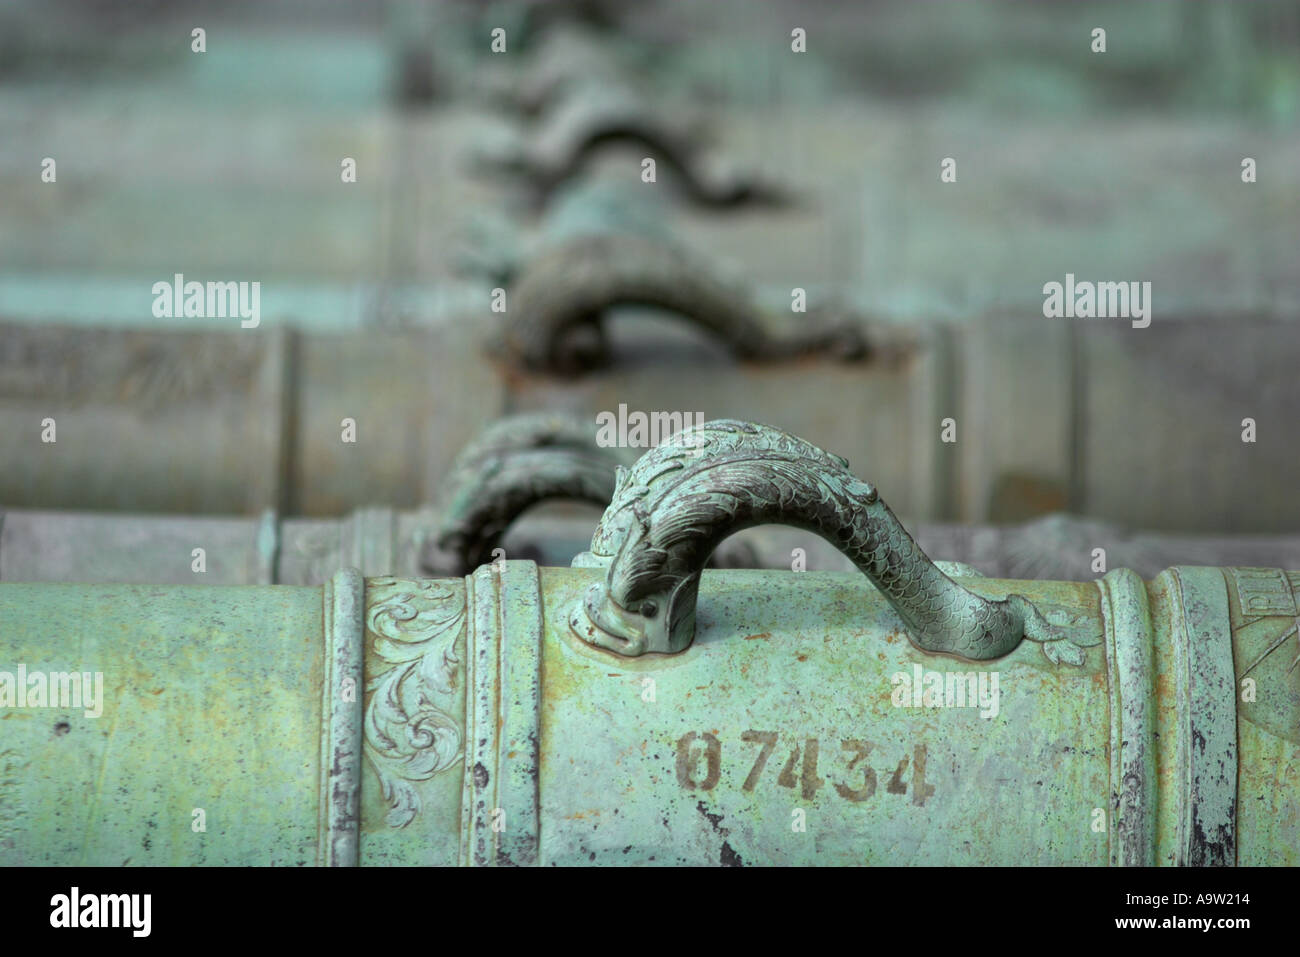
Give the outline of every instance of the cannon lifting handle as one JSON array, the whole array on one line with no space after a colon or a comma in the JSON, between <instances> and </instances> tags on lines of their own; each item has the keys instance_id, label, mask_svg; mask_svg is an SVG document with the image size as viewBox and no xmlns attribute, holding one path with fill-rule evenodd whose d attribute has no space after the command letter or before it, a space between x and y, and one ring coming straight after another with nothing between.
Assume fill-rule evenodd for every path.
<instances>
[{"instance_id":1,"label":"cannon lifting handle","mask_svg":"<svg viewBox=\"0 0 1300 957\"><path fill-rule=\"evenodd\" d=\"M723 539L740 529L765 524L784 524L806 529L837 545L880 590L900 616L913 643L925 651L984 661L1010 653L1024 637L1046 642L1065 637L1027 599L1015 594L999 600L980 597L953 581L926 556L872 486L852 475L845 460L783 431L751 423L721 419L680 433L643 455L630 470L620 468L616 492L595 533L591 548L573 564L607 568L606 580L594 584L570 616L570 625L584 642L627 656L681 652L693 641L698 583L707 558Z\"/></svg>"}]
</instances>

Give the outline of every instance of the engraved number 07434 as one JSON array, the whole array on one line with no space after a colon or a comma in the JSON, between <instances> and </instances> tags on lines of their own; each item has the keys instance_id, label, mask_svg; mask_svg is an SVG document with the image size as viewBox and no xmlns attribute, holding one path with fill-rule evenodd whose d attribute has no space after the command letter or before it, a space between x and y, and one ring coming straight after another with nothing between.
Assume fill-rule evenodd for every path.
<instances>
[{"instance_id":1,"label":"engraved number 07434","mask_svg":"<svg viewBox=\"0 0 1300 957\"><path fill-rule=\"evenodd\" d=\"M677 741L676 765L679 784L686 789L711 790L719 783L721 775L722 743L714 733L689 732ZM874 746L870 741L847 738L840 741L844 764L844 780L831 781L836 794L853 803L865 802L877 792L877 773L867 760ZM777 785L789 788L799 787L803 800L812 800L826 781L819 776L820 740L814 736L793 745L777 779ZM909 788L905 776L911 766L912 803L921 807L934 792L934 787L925 781L927 750L925 745L915 745L911 755L905 755L890 776L886 792L892 794L905 794ZM741 734L741 741L759 746L759 750L742 785L743 792L754 792L760 782L765 769L778 744L779 732L748 730Z\"/></svg>"}]
</instances>

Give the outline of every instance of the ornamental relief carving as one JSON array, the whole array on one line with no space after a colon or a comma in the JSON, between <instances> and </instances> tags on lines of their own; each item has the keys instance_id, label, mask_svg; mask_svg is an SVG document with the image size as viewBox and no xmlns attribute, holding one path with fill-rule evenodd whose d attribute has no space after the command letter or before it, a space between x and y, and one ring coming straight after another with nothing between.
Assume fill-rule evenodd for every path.
<instances>
[{"instance_id":1,"label":"ornamental relief carving","mask_svg":"<svg viewBox=\"0 0 1300 957\"><path fill-rule=\"evenodd\" d=\"M366 702L363 734L365 755L377 773L388 808L387 824L404 828L422 811L417 785L453 765L463 756L463 723L454 717L460 692L462 662L456 646L465 631L466 592L463 580L416 580L382 577L367 580L367 609Z\"/></svg>"}]
</instances>

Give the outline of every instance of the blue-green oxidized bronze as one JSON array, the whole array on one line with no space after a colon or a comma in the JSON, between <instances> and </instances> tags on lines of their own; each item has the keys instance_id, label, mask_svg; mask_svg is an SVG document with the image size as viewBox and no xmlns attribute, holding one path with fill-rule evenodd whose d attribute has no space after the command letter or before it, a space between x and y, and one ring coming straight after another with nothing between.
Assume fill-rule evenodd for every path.
<instances>
[{"instance_id":1,"label":"blue-green oxidized bronze","mask_svg":"<svg viewBox=\"0 0 1300 957\"><path fill-rule=\"evenodd\" d=\"M837 545L884 594L923 650L981 660L1005 656L1024 636L1040 642L1058 642L1068 636L1053 627L1033 605L1017 593L1001 599L981 598L956 584L927 558L871 485L853 476L845 460L777 429L735 421L718 421L680 432L644 455L631 470L620 470L618 489L581 564L608 564L607 581L592 588L574 617L575 629L594 644L627 655L683 651L692 639L700 571L718 543L737 530L764 524L790 524L815 533ZM1070 634L1074 645L1096 644L1100 634ZM1073 661L1081 658L1078 646L1066 652Z\"/></svg>"},{"instance_id":2,"label":"blue-green oxidized bronze","mask_svg":"<svg viewBox=\"0 0 1300 957\"><path fill-rule=\"evenodd\" d=\"M693 641L678 653L628 657L583 641L570 626L570 612L626 558L621 547L608 567L545 568L526 561L493 562L460 579L368 578L342 571L325 587L0 584L0 864L936 864L1297 864L1300 851L1300 680L1296 673L1299 573L1267 568L1169 568L1150 583L1119 569L1098 583L998 581L949 567L953 588L994 605L1016 593L1067 636L1054 642L1018 641L999 658L977 661L931 652L897 608L915 598L905 586L886 596L859 573L707 570L695 576ZM18 666L27 674L102 673L103 695L79 706L29 687L14 701ZM911 674L940 676L939 701L899 693ZM997 678L997 700L948 701L947 692ZM748 426L700 458L702 462L765 434ZM804 469L821 474L836 460L812 451ZM663 540L641 532L625 540L632 550ZM629 516L614 509L605 525L614 530ZM697 569L664 562L682 581ZM1044 649L1068 646L1078 654L1047 656Z\"/></svg>"}]
</instances>

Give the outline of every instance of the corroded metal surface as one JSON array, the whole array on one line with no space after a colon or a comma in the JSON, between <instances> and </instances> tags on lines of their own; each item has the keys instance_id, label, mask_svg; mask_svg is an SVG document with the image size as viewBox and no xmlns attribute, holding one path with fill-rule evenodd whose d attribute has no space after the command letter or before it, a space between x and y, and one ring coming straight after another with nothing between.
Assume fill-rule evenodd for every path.
<instances>
[{"instance_id":1,"label":"corroded metal surface","mask_svg":"<svg viewBox=\"0 0 1300 957\"><path fill-rule=\"evenodd\" d=\"M4 725L0 863L459 863L471 865L610 863L1080 863L1206 865L1300 862L1299 571L1172 566L1149 583L1122 569L1095 583L994 580L961 565L930 563L870 485L851 476L842 460L783 432L724 421L684 432L627 469L580 568L540 568L530 561L490 562L463 579L369 578L345 569L322 588L0 585L0 661L18 661L17 675L0 671L0 720ZM730 529L767 518L793 522L834 538L865 573L701 570L704 558ZM587 615L631 643L593 641ZM198 718L213 732L167 743ZM982 623L1001 613L1004 630L996 635Z\"/></svg>"},{"instance_id":2,"label":"corroded metal surface","mask_svg":"<svg viewBox=\"0 0 1300 957\"><path fill-rule=\"evenodd\" d=\"M0 711L0 746L15 769L0 788L1 853L6 863L135 865L158 864L232 865L253 862L290 866L327 863L328 831L321 831L322 743L325 664L322 588L6 584L0 588L0 667L11 673L22 663L31 671L103 673L102 715L82 699L77 707L6 707Z\"/></svg>"},{"instance_id":3,"label":"corroded metal surface","mask_svg":"<svg viewBox=\"0 0 1300 957\"><path fill-rule=\"evenodd\" d=\"M693 639L699 576L709 555L734 531L761 524L789 524L809 530L835 543L884 594L908 626L910 637L926 650L976 659L1000 658L1027 636L1038 642L1058 642L1065 638L1023 596L1011 595L994 601L978 598L957 585L925 556L874 487L854 477L844 460L787 433L750 423L723 420L684 430L643 456L630 471L621 471L618 490L592 540L591 551L574 562L608 567L607 582L591 590L573 616L575 631L593 644L627 655L681 652ZM1082 658L1080 646L1100 640L1088 633L1072 633L1070 658Z\"/></svg>"},{"instance_id":4,"label":"corroded metal surface","mask_svg":"<svg viewBox=\"0 0 1300 957\"><path fill-rule=\"evenodd\" d=\"M1050 664L1030 642L994 663L965 663L929 655L909 642L899 617L862 575L781 573L705 572L701 580L697 640L681 655L628 659L593 650L575 638L560 615L550 614L543 670L557 691L544 699L543 731L556 745L543 765L543 796L553 788L566 792L543 833L548 860L562 862L745 865L780 862L841 864L1106 863L1107 840L1089 829L1090 808L1102 805L1109 784L1104 661L1094 648L1082 665ZM970 677L993 670L1001 677L1001 709L997 719L981 719L975 710L898 708L891 699L894 674L912 675L917 666ZM549 608L572 606L592 584L591 569L544 572ZM1038 583L1029 595L1086 614L1097 613L1094 586ZM961 585L982 596L994 596L1011 584L970 578ZM601 726L600 743L579 747L592 725ZM635 717L626 725L603 717L625 711ZM621 794L616 815L605 795Z\"/></svg>"},{"instance_id":5,"label":"corroded metal surface","mask_svg":"<svg viewBox=\"0 0 1300 957\"><path fill-rule=\"evenodd\" d=\"M542 816L539 770L541 755L540 704L543 691L541 668L542 598L536 567L528 563L495 564L482 567L467 579L474 630L467 670L467 686L473 690L466 706L465 788L462 800L461 863L474 866L497 865L519 866L541 863L539 841Z\"/></svg>"},{"instance_id":6,"label":"corroded metal surface","mask_svg":"<svg viewBox=\"0 0 1300 957\"><path fill-rule=\"evenodd\" d=\"M1186 626L1175 631L1174 668L1176 676L1179 754L1179 773L1187 782L1187 812L1181 816L1175 863L1196 866L1236 864L1237 747L1236 696L1231 642L1228 638L1228 595L1221 568L1175 568L1168 571L1170 596L1177 602L1172 614Z\"/></svg>"},{"instance_id":7,"label":"corroded metal surface","mask_svg":"<svg viewBox=\"0 0 1300 957\"><path fill-rule=\"evenodd\" d=\"M365 583L357 569L343 569L323 587L323 679L321 684L322 704L320 811L320 863L330 866L356 866L360 861L359 838L359 810L363 720L361 687L363 677L365 620Z\"/></svg>"},{"instance_id":8,"label":"corroded metal surface","mask_svg":"<svg viewBox=\"0 0 1300 957\"><path fill-rule=\"evenodd\" d=\"M1117 569L1098 582L1106 628L1107 677L1111 720L1110 767L1112 788L1109 805L1110 865L1149 866L1156 862L1157 778L1154 705L1153 628L1145 582L1129 569Z\"/></svg>"},{"instance_id":9,"label":"corroded metal surface","mask_svg":"<svg viewBox=\"0 0 1300 957\"><path fill-rule=\"evenodd\" d=\"M1078 9L1052 4L989 32L998 4L964 4L942 19L904 3L853 5L530 0L500 4L344 6L306 27L293 5L270 0L224 18L212 56L183 42L185 22L72 3L54 30L39 2L0 10L4 126L26 132L0 145L0 314L0 504L173 512L185 518L11 514L0 526L0 577L142 580L142 585L0 585L0 863L140 864L974 863L1295 864L1300 853L1300 575L1293 543L1126 535L1113 525L1208 533L1300 531L1292 430L1300 405L1294 206L1300 78L1292 7L1117 6L1091 50ZM667 419L755 418L809 438L735 425L721 461L673 438L615 482L616 452L586 442L582 421L625 407ZM1144 291L1139 321L1058 321L1040 298L1060 278ZM582 567L567 567L580 516L529 539L525 509L551 495L602 503L618 492ZM484 183L460 145L512 124L511 180ZM451 453L502 413L564 408L578 419L485 437L448 469ZM466 218L502 214L505 232L478 250L478 276L452 276ZM1012 522L1059 510L1091 517L1003 529L905 528L881 499L922 520ZM215 315L211 289L266 289L265 315ZM209 281L208 308L180 308L180 267ZM779 572L705 570L724 551ZM176 276L176 298L148 309L151 283ZM599 207L573 186L605 186L625 203ZM1059 149L1080 131L1095 148Z\"/></svg>"},{"instance_id":10,"label":"corroded metal surface","mask_svg":"<svg viewBox=\"0 0 1300 957\"><path fill-rule=\"evenodd\" d=\"M545 864L984 863L1298 863L1300 722L1293 607L1298 574L1262 569L1173 569L1152 584L1112 577L1106 585L961 578L961 587L987 599L1011 590L1091 620L1109 636L1077 662L1050 662L1028 641L994 662L964 662L918 649L887 599L859 574L708 570L701 576L697 640L681 654L630 659L593 649L570 634L566 611L603 575L600 569L539 569L528 561L485 565L467 580L369 579L364 594L365 689L357 837L361 863ZM331 734L325 709L353 707L328 678L324 587L210 588L4 584L0 589L0 659L51 672L88 668L104 674L97 717L63 705L4 708L0 859L5 863L327 863L331 792L321 749ZM897 676L918 669L962 676L998 675L996 708L918 706L897 699ZM1232 648L1234 681L1256 678L1260 697L1243 705L1195 659ZM1112 703L1138 699L1150 689L1147 715Z\"/></svg>"}]
</instances>

